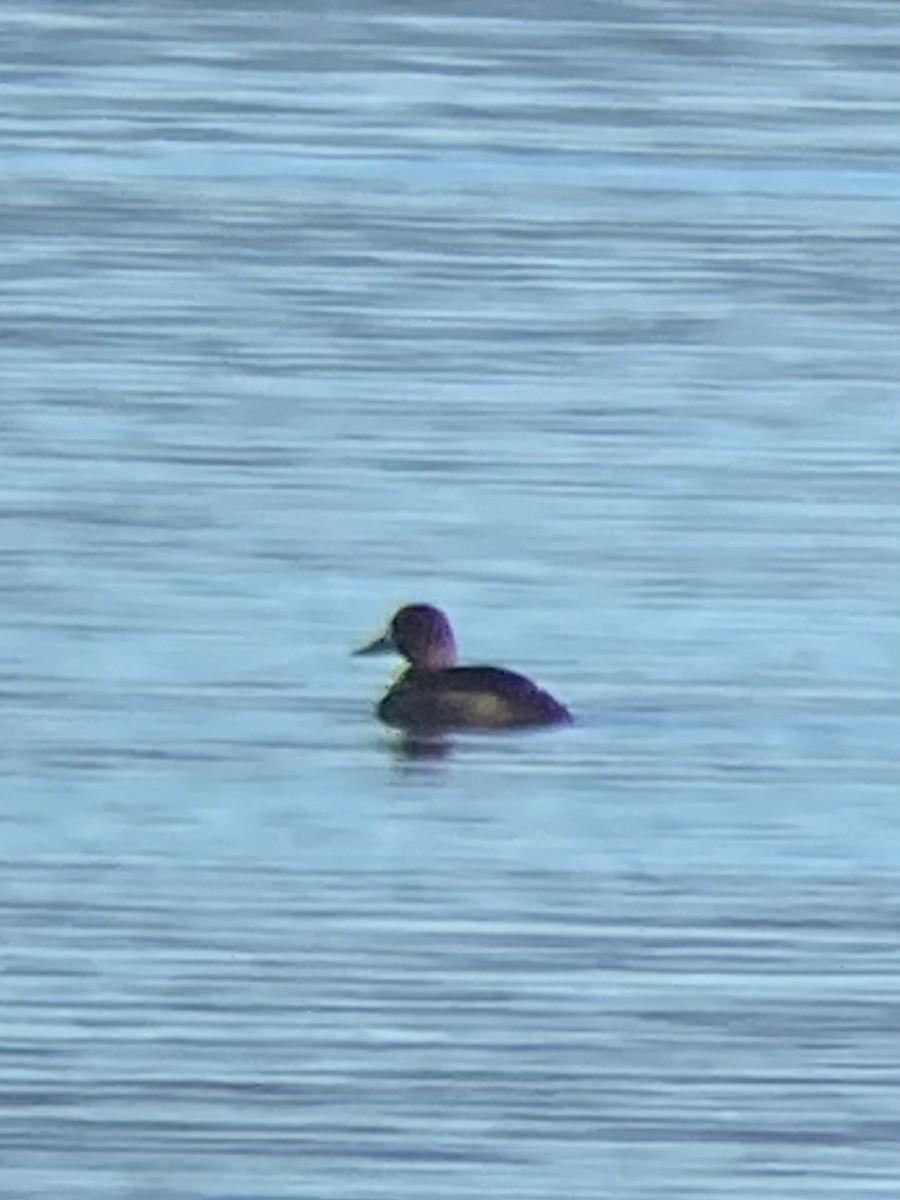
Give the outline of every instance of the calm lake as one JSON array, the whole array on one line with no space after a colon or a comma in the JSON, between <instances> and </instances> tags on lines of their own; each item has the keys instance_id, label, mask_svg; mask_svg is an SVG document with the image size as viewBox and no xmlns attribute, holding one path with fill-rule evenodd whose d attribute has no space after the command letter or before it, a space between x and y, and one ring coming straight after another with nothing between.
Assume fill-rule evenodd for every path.
<instances>
[{"instance_id":1,"label":"calm lake","mask_svg":"<svg viewBox=\"0 0 900 1200\"><path fill-rule=\"evenodd\" d=\"M273 3L10 0L3 7L0 407L2 770L0 804L0 1194L7 1200L887 1200L900 1185L900 15L879 0L738 4L696 0ZM574 709L572 729L459 739L441 756L413 757L372 716L393 664L349 656L404 601L432 601L450 612L463 658L524 670Z\"/></svg>"}]
</instances>

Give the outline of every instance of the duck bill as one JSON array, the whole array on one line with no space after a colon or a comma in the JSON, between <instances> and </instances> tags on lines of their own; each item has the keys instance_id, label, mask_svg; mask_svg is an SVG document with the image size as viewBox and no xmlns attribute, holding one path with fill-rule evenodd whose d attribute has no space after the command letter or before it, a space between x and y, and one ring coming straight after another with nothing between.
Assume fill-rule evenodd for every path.
<instances>
[{"instance_id":1,"label":"duck bill","mask_svg":"<svg viewBox=\"0 0 900 1200\"><path fill-rule=\"evenodd\" d=\"M395 650L394 642L389 633L385 633L370 643L353 651L354 656L363 656L393 653Z\"/></svg>"}]
</instances>

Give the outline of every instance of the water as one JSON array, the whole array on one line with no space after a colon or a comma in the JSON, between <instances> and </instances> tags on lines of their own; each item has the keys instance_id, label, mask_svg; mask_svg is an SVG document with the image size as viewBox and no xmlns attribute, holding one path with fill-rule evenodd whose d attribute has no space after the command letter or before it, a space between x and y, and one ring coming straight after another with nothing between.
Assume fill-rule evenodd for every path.
<instances>
[{"instance_id":1,"label":"water","mask_svg":"<svg viewBox=\"0 0 900 1200\"><path fill-rule=\"evenodd\" d=\"M900 193L900 23L885 4L601 5L573 2L554 6L280 5L12 4L5 6L2 395L2 985L0 1009L0 1190L5 1197L189 1200L748 1197L893 1197L900 1174L898 698ZM447 606L465 657L518 666L573 706L577 726L530 737L462 738L443 759L407 758L372 720L384 668L348 656L398 602L413 598Z\"/></svg>"}]
</instances>

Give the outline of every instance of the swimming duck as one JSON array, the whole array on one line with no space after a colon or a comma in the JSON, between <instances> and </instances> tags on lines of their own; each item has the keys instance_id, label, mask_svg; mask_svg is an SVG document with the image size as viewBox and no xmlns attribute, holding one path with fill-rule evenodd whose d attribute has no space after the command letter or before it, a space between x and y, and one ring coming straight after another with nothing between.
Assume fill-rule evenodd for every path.
<instances>
[{"instance_id":1,"label":"swimming duck","mask_svg":"<svg viewBox=\"0 0 900 1200\"><path fill-rule=\"evenodd\" d=\"M449 620L441 610L425 603L401 607L390 620L387 630L372 642L356 651L356 656L395 652L410 663L379 703L376 711L380 721L410 733L433 734L456 729L499 729L567 723L572 719L565 707L523 675L501 668L486 666L457 666L455 638Z\"/></svg>"}]
</instances>

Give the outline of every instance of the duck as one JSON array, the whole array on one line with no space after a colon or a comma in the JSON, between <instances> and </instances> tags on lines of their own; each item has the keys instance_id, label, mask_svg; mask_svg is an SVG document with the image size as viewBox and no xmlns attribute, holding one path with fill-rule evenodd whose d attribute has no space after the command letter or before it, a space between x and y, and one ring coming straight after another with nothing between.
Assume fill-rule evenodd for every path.
<instances>
[{"instance_id":1,"label":"duck","mask_svg":"<svg viewBox=\"0 0 900 1200\"><path fill-rule=\"evenodd\" d=\"M573 720L568 708L525 676L498 666L457 666L456 642L450 621L442 610L429 604L418 603L402 606L392 615L384 632L353 653L358 656L397 653L408 663L377 705L376 714L380 721L409 735L438 735L455 730L496 730L566 724Z\"/></svg>"}]
</instances>

